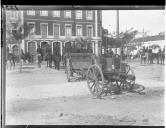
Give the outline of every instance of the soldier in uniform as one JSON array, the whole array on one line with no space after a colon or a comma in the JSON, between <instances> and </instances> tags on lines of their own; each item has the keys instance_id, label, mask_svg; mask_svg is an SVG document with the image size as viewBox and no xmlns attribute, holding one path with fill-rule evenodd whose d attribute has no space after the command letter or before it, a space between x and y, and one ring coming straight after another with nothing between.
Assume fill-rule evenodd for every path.
<instances>
[{"instance_id":1,"label":"soldier in uniform","mask_svg":"<svg viewBox=\"0 0 166 128\"><path fill-rule=\"evenodd\" d=\"M13 70L15 67L15 55L13 53L9 53L9 57L8 57L10 65L10 70L13 66Z\"/></svg>"},{"instance_id":2,"label":"soldier in uniform","mask_svg":"<svg viewBox=\"0 0 166 128\"><path fill-rule=\"evenodd\" d=\"M151 65L153 63L152 60L153 62L152 58L153 60L152 55L152 49L150 47L148 51L149 53L149 59Z\"/></svg>"},{"instance_id":3,"label":"soldier in uniform","mask_svg":"<svg viewBox=\"0 0 166 128\"><path fill-rule=\"evenodd\" d=\"M51 47L48 45L46 49L46 55L47 67L53 68L52 67L52 60Z\"/></svg>"},{"instance_id":4,"label":"soldier in uniform","mask_svg":"<svg viewBox=\"0 0 166 128\"><path fill-rule=\"evenodd\" d=\"M120 55L117 54L117 49L116 49L114 54L113 57L113 69L115 69L115 71L120 69Z\"/></svg>"},{"instance_id":5,"label":"soldier in uniform","mask_svg":"<svg viewBox=\"0 0 166 128\"><path fill-rule=\"evenodd\" d=\"M60 67L60 55L58 46L56 46L53 54L53 58L55 69L58 69L59 71Z\"/></svg>"},{"instance_id":6,"label":"soldier in uniform","mask_svg":"<svg viewBox=\"0 0 166 128\"><path fill-rule=\"evenodd\" d=\"M48 54L48 59L49 67L52 68L52 55L50 51Z\"/></svg>"},{"instance_id":7,"label":"soldier in uniform","mask_svg":"<svg viewBox=\"0 0 166 128\"><path fill-rule=\"evenodd\" d=\"M37 53L38 65L39 68L41 68L41 66L42 58L41 53Z\"/></svg>"},{"instance_id":8,"label":"soldier in uniform","mask_svg":"<svg viewBox=\"0 0 166 128\"><path fill-rule=\"evenodd\" d=\"M39 52L42 56L42 48L41 50L40 46L38 46L37 51L38 54Z\"/></svg>"},{"instance_id":9,"label":"soldier in uniform","mask_svg":"<svg viewBox=\"0 0 166 128\"><path fill-rule=\"evenodd\" d=\"M158 50L158 52L157 63L158 65L161 57L161 49Z\"/></svg>"},{"instance_id":10,"label":"soldier in uniform","mask_svg":"<svg viewBox=\"0 0 166 128\"><path fill-rule=\"evenodd\" d=\"M163 51L161 51L161 64L165 65L164 64L165 58L165 48L164 46Z\"/></svg>"}]
</instances>

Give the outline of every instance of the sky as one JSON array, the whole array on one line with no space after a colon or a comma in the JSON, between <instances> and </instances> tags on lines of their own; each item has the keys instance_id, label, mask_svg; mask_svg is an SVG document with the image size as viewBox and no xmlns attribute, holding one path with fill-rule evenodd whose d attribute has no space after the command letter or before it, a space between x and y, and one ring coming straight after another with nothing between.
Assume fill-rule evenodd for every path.
<instances>
[{"instance_id":1,"label":"sky","mask_svg":"<svg viewBox=\"0 0 166 128\"><path fill-rule=\"evenodd\" d=\"M145 33L146 31L147 33L147 35L155 35L161 32L164 32L165 30L165 10L119 10L119 32L127 30L133 27L134 30L138 30L139 32L143 32L143 28ZM109 33L111 32L111 33L116 31L116 11L114 10L103 10L102 13L102 24L105 29L108 29Z\"/></svg>"}]
</instances>

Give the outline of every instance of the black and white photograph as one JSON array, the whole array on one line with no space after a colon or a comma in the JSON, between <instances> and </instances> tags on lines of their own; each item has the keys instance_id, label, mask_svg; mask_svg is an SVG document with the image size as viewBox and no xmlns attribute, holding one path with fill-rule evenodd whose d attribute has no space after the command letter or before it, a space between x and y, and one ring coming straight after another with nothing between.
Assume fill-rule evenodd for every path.
<instances>
[{"instance_id":1,"label":"black and white photograph","mask_svg":"<svg viewBox=\"0 0 166 128\"><path fill-rule=\"evenodd\" d=\"M123 9L123 8L110 9L98 8L94 9L89 7L75 9L44 6L39 6L42 8L36 8L27 4L26 8L9 9L5 9L1 12L3 16L3 22L2 26L3 30L3 57L5 77L5 83L1 89L4 89L4 111L5 115L4 119L5 125L97 125L101 126L105 125L110 126L164 126L164 112L165 68L165 8L154 9L142 8Z\"/></svg>"}]
</instances>

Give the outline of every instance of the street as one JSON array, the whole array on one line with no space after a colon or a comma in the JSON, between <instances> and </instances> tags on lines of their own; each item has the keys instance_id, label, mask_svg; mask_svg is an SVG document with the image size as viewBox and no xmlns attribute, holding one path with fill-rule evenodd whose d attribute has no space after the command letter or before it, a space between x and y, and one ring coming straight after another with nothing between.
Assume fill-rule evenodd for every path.
<instances>
[{"instance_id":1,"label":"street","mask_svg":"<svg viewBox=\"0 0 166 128\"><path fill-rule=\"evenodd\" d=\"M45 125L148 125L154 125L155 126L160 125L164 125L164 65L154 64L141 64L137 62L130 62L129 64L134 71L136 76L136 83L137 85L145 87L144 95L137 93L128 92L124 92L118 95L117 94L104 96L103 95L102 99L97 99L91 95L88 89L87 85L86 80L76 80L68 83L64 69L58 71L52 68L53 69L48 68L43 63L42 68L38 68L37 65L24 65L22 72L20 73L17 69L13 70L7 70L6 73L6 125L38 125L36 124Z\"/></svg>"}]
</instances>

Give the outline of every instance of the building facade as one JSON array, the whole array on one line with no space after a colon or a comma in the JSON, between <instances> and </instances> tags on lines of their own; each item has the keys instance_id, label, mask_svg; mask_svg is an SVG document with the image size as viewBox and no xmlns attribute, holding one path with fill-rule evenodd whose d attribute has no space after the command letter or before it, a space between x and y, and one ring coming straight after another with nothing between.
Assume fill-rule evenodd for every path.
<instances>
[{"instance_id":1,"label":"building facade","mask_svg":"<svg viewBox=\"0 0 166 128\"><path fill-rule=\"evenodd\" d=\"M18 55L19 53L18 42L13 38L11 33L13 32L11 31L16 29L16 27L17 26L13 25L19 22L21 24L23 24L23 12L21 11L17 11L11 10L13 11L6 11L6 41L7 51L11 53L15 53L13 54ZM21 43L21 48L23 47L23 43Z\"/></svg>"},{"instance_id":2,"label":"building facade","mask_svg":"<svg viewBox=\"0 0 166 128\"><path fill-rule=\"evenodd\" d=\"M28 10L23 12L24 22L28 24L32 28L30 33L28 37L24 40L23 44L23 48L25 52L30 52L31 54L35 54L38 46L42 48L44 54L46 49L46 45L48 44L51 46L52 52L53 54L54 49L54 45L58 43L59 45L60 50L60 54L63 55L63 49L65 46L66 42L77 43L75 39L79 39L80 37L84 39L89 39L91 42L91 46L92 50L96 55L100 55L101 53L101 36L102 19L102 15L100 10L46 10L38 11L32 10Z\"/></svg>"},{"instance_id":3,"label":"building facade","mask_svg":"<svg viewBox=\"0 0 166 128\"><path fill-rule=\"evenodd\" d=\"M13 17L12 21L16 21L20 18L23 24L28 24L29 28L31 28L31 30L28 36L24 40L23 39L21 45L21 49L25 52L23 53L30 52L30 54L36 55L37 48L40 46L41 47L44 55L46 51L46 47L48 44L51 48L53 53L55 44L59 44L59 47L61 56L63 55L63 51L66 43L70 42L71 43L77 43L77 39L81 38L87 40L91 42L91 48L94 54L98 55L97 56L101 54L102 32L102 14L101 10L33 10L15 11L11 10L13 11L8 11L7 16L8 17L6 21L8 22L11 17ZM18 45L16 44L12 44L9 49L13 51L15 48L14 52L18 54ZM27 31L25 27L23 32ZM36 59L35 57L34 55L34 59Z\"/></svg>"}]
</instances>

